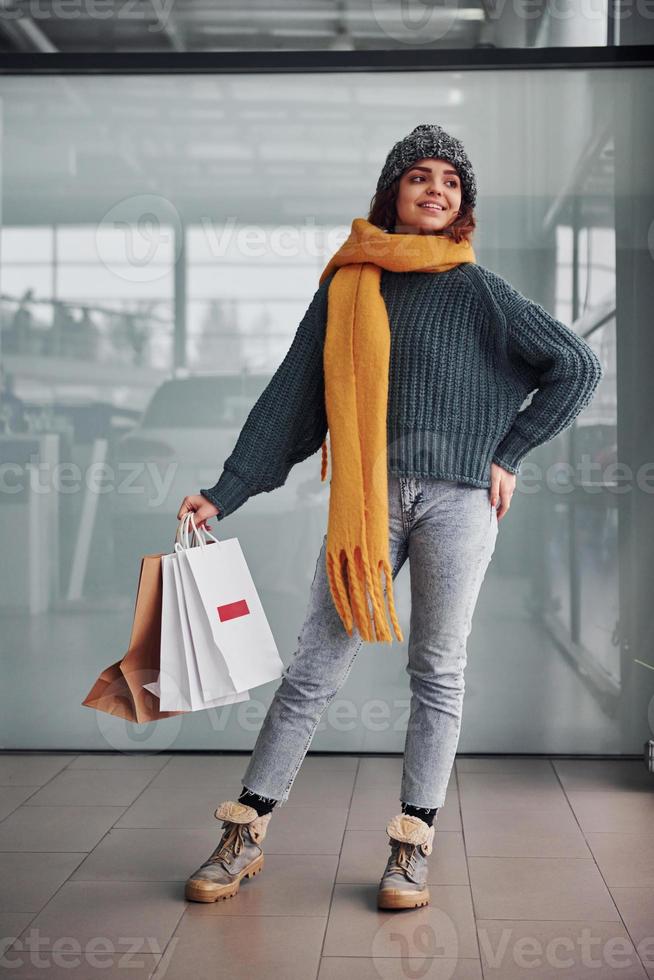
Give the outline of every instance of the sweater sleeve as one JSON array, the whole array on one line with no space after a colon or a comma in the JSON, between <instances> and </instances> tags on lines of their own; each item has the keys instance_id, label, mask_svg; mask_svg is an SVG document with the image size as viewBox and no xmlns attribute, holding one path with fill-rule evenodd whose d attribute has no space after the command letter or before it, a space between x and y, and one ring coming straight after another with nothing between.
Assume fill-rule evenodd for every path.
<instances>
[{"instance_id":1,"label":"sweater sleeve","mask_svg":"<svg viewBox=\"0 0 654 980\"><path fill-rule=\"evenodd\" d=\"M570 425L577 416L590 402L603 375L601 362L590 346L570 328L552 316L539 304L523 297L522 305L506 316L508 335L509 358L517 360L527 375L533 378L536 390L529 404L517 414L511 427L496 447L492 461L511 472L519 474L521 461L531 449L551 439Z\"/></svg>"},{"instance_id":2,"label":"sweater sleeve","mask_svg":"<svg viewBox=\"0 0 654 980\"><path fill-rule=\"evenodd\" d=\"M299 325L289 350L247 417L233 451L224 463L222 475L213 487L199 490L201 494L218 508L217 521L236 510L251 496L263 491L270 491L284 484L292 467L320 449L328 429L324 395L323 350L327 317L327 292L333 273L317 289Z\"/></svg>"}]
</instances>

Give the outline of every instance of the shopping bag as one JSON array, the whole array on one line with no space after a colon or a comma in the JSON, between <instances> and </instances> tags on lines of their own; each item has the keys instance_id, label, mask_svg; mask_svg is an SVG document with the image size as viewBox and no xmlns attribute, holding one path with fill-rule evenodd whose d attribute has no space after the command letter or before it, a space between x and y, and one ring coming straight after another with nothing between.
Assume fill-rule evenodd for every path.
<instances>
[{"instance_id":1,"label":"shopping bag","mask_svg":"<svg viewBox=\"0 0 654 980\"><path fill-rule=\"evenodd\" d=\"M120 660L104 670L99 676L88 695L81 704L130 721L137 721L134 700L126 680L120 669Z\"/></svg>"},{"instance_id":2,"label":"shopping bag","mask_svg":"<svg viewBox=\"0 0 654 980\"><path fill-rule=\"evenodd\" d=\"M225 694L212 698L206 698L202 693L196 657L191 634L185 597L183 592L178 563L172 563L173 569L181 623L189 675L189 682L191 711L199 710L204 707L212 707L244 701L250 699L249 690L236 692L226 672Z\"/></svg>"},{"instance_id":3,"label":"shopping bag","mask_svg":"<svg viewBox=\"0 0 654 980\"><path fill-rule=\"evenodd\" d=\"M177 565L178 558L176 552L162 557L162 576L163 588L161 625L160 670L158 681L147 685L148 689L159 696L161 709L172 710L195 711L250 699L248 690L237 692L230 680L228 672L224 667L224 685L209 696L201 689L185 599L181 586Z\"/></svg>"},{"instance_id":4,"label":"shopping bag","mask_svg":"<svg viewBox=\"0 0 654 980\"><path fill-rule=\"evenodd\" d=\"M158 679L159 671L162 600L162 589L161 554L142 556L136 597L133 622L128 649L123 658L104 669L81 704L138 723L142 723L177 715L182 711L162 710L158 697L147 688L147 684Z\"/></svg>"},{"instance_id":5,"label":"shopping bag","mask_svg":"<svg viewBox=\"0 0 654 980\"><path fill-rule=\"evenodd\" d=\"M209 542L200 541L200 547L185 549L175 546L179 557L179 570L188 609L188 615L202 691L209 695L220 690L223 683L225 666L236 691L243 691L266 683L282 676L284 665L237 537L220 541L207 531Z\"/></svg>"}]
</instances>

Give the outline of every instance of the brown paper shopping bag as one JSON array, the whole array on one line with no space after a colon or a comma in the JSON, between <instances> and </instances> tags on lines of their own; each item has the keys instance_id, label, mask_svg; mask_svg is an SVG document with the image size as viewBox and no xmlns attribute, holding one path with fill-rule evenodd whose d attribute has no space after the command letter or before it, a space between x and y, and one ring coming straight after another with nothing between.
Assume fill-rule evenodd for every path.
<instances>
[{"instance_id":1,"label":"brown paper shopping bag","mask_svg":"<svg viewBox=\"0 0 654 980\"><path fill-rule=\"evenodd\" d=\"M104 670L100 675L82 704L137 723L142 723L186 713L182 711L161 711L158 697L150 691L145 689L143 685L157 681L159 677L162 600L162 587L161 554L143 556L141 563L133 621L128 650L124 657Z\"/></svg>"}]
</instances>

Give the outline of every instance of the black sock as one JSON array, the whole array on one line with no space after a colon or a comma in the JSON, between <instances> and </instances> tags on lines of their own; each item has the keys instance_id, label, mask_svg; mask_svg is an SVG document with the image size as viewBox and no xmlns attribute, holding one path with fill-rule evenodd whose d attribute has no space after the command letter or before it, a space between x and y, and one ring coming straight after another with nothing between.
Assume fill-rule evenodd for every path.
<instances>
[{"instance_id":1,"label":"black sock","mask_svg":"<svg viewBox=\"0 0 654 980\"><path fill-rule=\"evenodd\" d=\"M434 818L437 812L438 808L429 809L417 807L404 802L402 802L402 812L408 815L416 816L421 819L430 826L432 826Z\"/></svg>"},{"instance_id":2,"label":"black sock","mask_svg":"<svg viewBox=\"0 0 654 980\"><path fill-rule=\"evenodd\" d=\"M238 801L254 808L260 816L267 813L271 812L277 801L267 801L257 794L250 791L244 787L242 792L239 797Z\"/></svg>"}]
</instances>

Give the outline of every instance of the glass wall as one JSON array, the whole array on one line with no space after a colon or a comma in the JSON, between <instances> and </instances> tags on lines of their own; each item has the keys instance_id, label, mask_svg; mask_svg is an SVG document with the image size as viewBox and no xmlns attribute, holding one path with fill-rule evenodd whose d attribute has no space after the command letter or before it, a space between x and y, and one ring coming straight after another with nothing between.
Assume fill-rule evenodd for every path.
<instances>
[{"instance_id":1,"label":"glass wall","mask_svg":"<svg viewBox=\"0 0 654 980\"><path fill-rule=\"evenodd\" d=\"M127 650L141 555L172 551L180 500L217 480L250 409L284 356L329 257L348 234L353 217L366 215L381 166L391 145L422 121L436 121L463 140L478 177L476 258L570 325L594 347L606 370L600 390L572 427L528 456L480 596L469 642L461 752L639 752L645 732L625 725L630 706L620 634L620 553L624 505L615 476L619 406L616 352L622 324L616 302L616 134L626 99L648 101L648 70L575 70L303 75L16 77L0 78L3 127L0 256L2 392L0 527L3 684L0 690L0 744L3 748L250 749L277 682L252 690L249 701L137 726L80 706L95 678ZM256 496L214 527L221 538L239 538L284 662L295 652L327 519L328 484L321 483L319 453L293 468L284 487ZM404 565L394 590L406 643L363 645L347 683L328 708L310 748L359 752L402 751L407 718L410 566Z\"/></svg>"}]
</instances>

